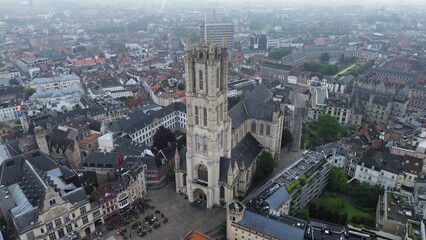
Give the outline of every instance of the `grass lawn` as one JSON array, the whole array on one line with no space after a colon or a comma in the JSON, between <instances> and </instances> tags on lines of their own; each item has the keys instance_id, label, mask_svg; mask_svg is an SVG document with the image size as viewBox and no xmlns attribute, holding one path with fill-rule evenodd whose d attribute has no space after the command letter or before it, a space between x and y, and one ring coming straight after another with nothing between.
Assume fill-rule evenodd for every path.
<instances>
[{"instance_id":1,"label":"grass lawn","mask_svg":"<svg viewBox=\"0 0 426 240\"><path fill-rule=\"evenodd\" d=\"M370 218L374 218L375 213L374 209L365 209L359 206L355 203L342 199L337 196L332 195L328 194L322 194L317 202L317 206L319 207L321 206L327 209L333 210L337 210L342 213L345 212L348 214L348 220L352 219L353 216L360 217Z\"/></svg>"}]
</instances>

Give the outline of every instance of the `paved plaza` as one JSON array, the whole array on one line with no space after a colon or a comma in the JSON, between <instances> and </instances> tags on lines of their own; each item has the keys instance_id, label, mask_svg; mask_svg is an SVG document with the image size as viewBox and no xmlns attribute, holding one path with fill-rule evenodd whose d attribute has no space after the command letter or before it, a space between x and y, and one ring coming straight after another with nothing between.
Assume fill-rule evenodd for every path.
<instances>
[{"instance_id":1,"label":"paved plaza","mask_svg":"<svg viewBox=\"0 0 426 240\"><path fill-rule=\"evenodd\" d=\"M226 210L223 208L219 208L207 209L200 207L195 203L190 203L184 199L184 195L181 195L174 192L174 183L172 182L162 189L156 190L150 190L145 198L149 200L149 205L155 206L155 210L161 211L168 220L167 224L159 221L161 225L158 229L154 229L141 239L151 239L155 240L164 239L182 239L186 234L192 230L196 230L200 232L205 232L221 224L226 219ZM113 236L118 239L123 239L117 236L115 230L106 233L103 235L103 239ZM133 222L126 226L128 232L132 232L132 238L135 239L141 238L130 229ZM144 214L140 215L138 220L134 221L144 221L144 217L151 212L147 212Z\"/></svg>"}]
</instances>

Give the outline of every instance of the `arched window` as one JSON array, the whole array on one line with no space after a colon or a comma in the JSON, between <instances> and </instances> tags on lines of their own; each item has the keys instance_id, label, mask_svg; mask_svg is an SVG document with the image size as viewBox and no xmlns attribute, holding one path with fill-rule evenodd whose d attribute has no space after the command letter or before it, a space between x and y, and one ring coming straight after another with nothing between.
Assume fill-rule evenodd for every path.
<instances>
[{"instance_id":1,"label":"arched window","mask_svg":"<svg viewBox=\"0 0 426 240\"><path fill-rule=\"evenodd\" d=\"M221 104L219 107L219 119L221 123L223 120L223 107Z\"/></svg>"},{"instance_id":2,"label":"arched window","mask_svg":"<svg viewBox=\"0 0 426 240\"><path fill-rule=\"evenodd\" d=\"M221 186L220 189L220 198L224 199L225 197L225 190L224 186Z\"/></svg>"},{"instance_id":3,"label":"arched window","mask_svg":"<svg viewBox=\"0 0 426 240\"><path fill-rule=\"evenodd\" d=\"M251 131L252 133L256 133L256 122L254 121L252 121L251 127Z\"/></svg>"},{"instance_id":4,"label":"arched window","mask_svg":"<svg viewBox=\"0 0 426 240\"><path fill-rule=\"evenodd\" d=\"M207 126L207 110L205 107L203 110L203 122L204 126Z\"/></svg>"},{"instance_id":5,"label":"arched window","mask_svg":"<svg viewBox=\"0 0 426 240\"><path fill-rule=\"evenodd\" d=\"M223 148L224 144L224 132L225 131L221 130L219 138L219 144L220 148Z\"/></svg>"},{"instance_id":6,"label":"arched window","mask_svg":"<svg viewBox=\"0 0 426 240\"><path fill-rule=\"evenodd\" d=\"M197 106L195 106L195 124L198 125L199 123L199 111Z\"/></svg>"},{"instance_id":7,"label":"arched window","mask_svg":"<svg viewBox=\"0 0 426 240\"><path fill-rule=\"evenodd\" d=\"M199 58L202 59L203 59L203 54L204 56L203 52L200 52L199 54Z\"/></svg>"},{"instance_id":8,"label":"arched window","mask_svg":"<svg viewBox=\"0 0 426 240\"><path fill-rule=\"evenodd\" d=\"M203 152L206 156L208 153L208 140L207 136L204 136L203 139Z\"/></svg>"},{"instance_id":9,"label":"arched window","mask_svg":"<svg viewBox=\"0 0 426 240\"><path fill-rule=\"evenodd\" d=\"M203 73L200 69L199 74L199 90L203 90L203 81L204 83L203 77Z\"/></svg>"},{"instance_id":10,"label":"arched window","mask_svg":"<svg viewBox=\"0 0 426 240\"><path fill-rule=\"evenodd\" d=\"M269 124L267 124L266 131L266 135L269 136L270 136L271 132L271 125Z\"/></svg>"},{"instance_id":11,"label":"arched window","mask_svg":"<svg viewBox=\"0 0 426 240\"><path fill-rule=\"evenodd\" d=\"M264 132L264 123L260 123L260 134L262 134L263 136Z\"/></svg>"},{"instance_id":12,"label":"arched window","mask_svg":"<svg viewBox=\"0 0 426 240\"><path fill-rule=\"evenodd\" d=\"M195 134L194 138L195 152L199 152L200 150L200 144L199 135L197 134Z\"/></svg>"},{"instance_id":13,"label":"arched window","mask_svg":"<svg viewBox=\"0 0 426 240\"><path fill-rule=\"evenodd\" d=\"M207 167L203 165L199 165L198 170L198 180L205 181L203 182L208 182L208 171Z\"/></svg>"}]
</instances>

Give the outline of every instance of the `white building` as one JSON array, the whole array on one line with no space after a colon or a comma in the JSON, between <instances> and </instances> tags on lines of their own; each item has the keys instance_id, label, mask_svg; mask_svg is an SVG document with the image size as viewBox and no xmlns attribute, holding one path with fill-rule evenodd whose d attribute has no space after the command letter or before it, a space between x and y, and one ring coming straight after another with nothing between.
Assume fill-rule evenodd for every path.
<instances>
[{"instance_id":1,"label":"white building","mask_svg":"<svg viewBox=\"0 0 426 240\"><path fill-rule=\"evenodd\" d=\"M163 126L170 129L181 128L186 128L186 112L185 105L178 103L174 103L165 107L160 110L147 113L137 112L130 114L125 118L118 121L114 122L110 128L110 131L115 132L123 132L129 134L132 140L139 143L150 144L153 142L153 137L156 131L159 126Z\"/></svg>"},{"instance_id":2,"label":"white building","mask_svg":"<svg viewBox=\"0 0 426 240\"><path fill-rule=\"evenodd\" d=\"M404 160L402 156L400 156L388 153L375 151L376 150L367 150L363 157L361 157L356 168L354 177L361 182L367 182L373 185L378 185L385 188L387 190L393 190L396 186L398 176L402 171L402 165Z\"/></svg>"},{"instance_id":3,"label":"white building","mask_svg":"<svg viewBox=\"0 0 426 240\"><path fill-rule=\"evenodd\" d=\"M21 77L21 75L19 71L0 71L0 78L4 78L8 79Z\"/></svg>"},{"instance_id":4,"label":"white building","mask_svg":"<svg viewBox=\"0 0 426 240\"><path fill-rule=\"evenodd\" d=\"M86 108L81 103L81 98L84 93L84 91L81 87L79 83L74 83L72 86L59 89L43 90L40 86L35 93L29 98L32 103L37 102L46 107L53 110L60 112L65 112L73 110L77 108Z\"/></svg>"},{"instance_id":5,"label":"white building","mask_svg":"<svg viewBox=\"0 0 426 240\"><path fill-rule=\"evenodd\" d=\"M80 79L78 76L74 75L61 75L56 77L42 78L35 78L29 83L29 87L36 89L40 88L40 87L45 90L61 89L69 87L76 83L80 84Z\"/></svg>"},{"instance_id":6,"label":"white building","mask_svg":"<svg viewBox=\"0 0 426 240\"><path fill-rule=\"evenodd\" d=\"M19 103L15 101L11 101L13 102L8 102L1 104L0 105L0 122L4 122L13 121L18 119L18 115L17 115Z\"/></svg>"}]
</instances>

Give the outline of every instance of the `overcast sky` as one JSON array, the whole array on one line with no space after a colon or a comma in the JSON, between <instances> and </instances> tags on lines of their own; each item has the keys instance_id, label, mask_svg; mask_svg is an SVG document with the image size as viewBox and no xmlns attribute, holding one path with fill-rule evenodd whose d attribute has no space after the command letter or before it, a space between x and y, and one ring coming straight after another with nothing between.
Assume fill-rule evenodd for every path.
<instances>
[{"instance_id":1,"label":"overcast sky","mask_svg":"<svg viewBox=\"0 0 426 240\"><path fill-rule=\"evenodd\" d=\"M261 0L193 0L191 1L199 3L203 2L207 7L210 5L226 5L231 4L235 6L238 2L245 5L256 4L261 4L266 6L272 2L275 3L282 3L283 6L310 5L336 6L339 5L352 5L356 4L358 5L383 7L392 6L403 5L426 6L426 0L271 0L267 1ZM35 6L39 3L43 5L51 1L58 3L58 1L75 2L83 5L87 4L92 5L97 3L101 3L105 4L107 2L116 5L124 4L122 6L130 6L127 4L135 4L136 7L146 3L155 4L160 4L164 1L173 5L177 3L186 3L190 8L192 5L187 3L192 0L89 0L91 1L83 0L32 0ZM28 4L29 0L0 0L0 5L3 3Z\"/></svg>"}]
</instances>

